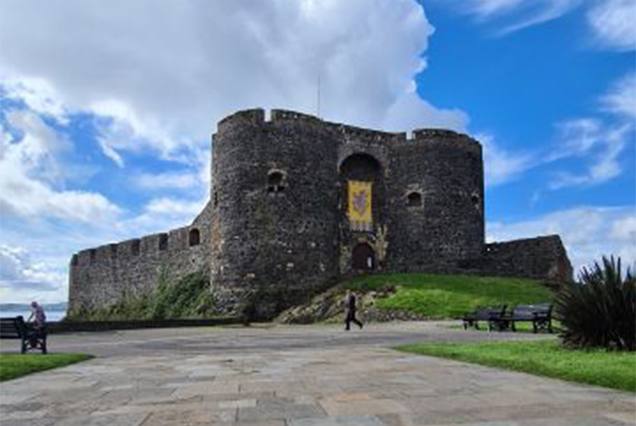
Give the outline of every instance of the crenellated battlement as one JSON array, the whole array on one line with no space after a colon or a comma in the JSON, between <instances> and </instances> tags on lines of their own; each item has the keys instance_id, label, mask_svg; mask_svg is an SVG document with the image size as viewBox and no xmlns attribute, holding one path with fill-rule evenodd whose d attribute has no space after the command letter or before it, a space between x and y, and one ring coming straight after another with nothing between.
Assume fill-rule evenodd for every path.
<instances>
[{"instance_id":1,"label":"crenellated battlement","mask_svg":"<svg viewBox=\"0 0 636 426\"><path fill-rule=\"evenodd\" d=\"M333 132L336 139L340 139L344 143L351 141L360 143L384 145L388 147L397 147L404 145L425 144L429 143L444 144L451 149L456 148L473 150L482 147L479 142L466 134L451 130L435 128L418 128L411 131L395 132L390 132L360 127L336 122L326 121L314 115L281 109L272 109L267 121L265 109L250 109L236 112L222 119L218 124L218 132L220 133L245 126L253 126L262 127L274 125L280 125L307 126L312 129L323 128L325 132ZM298 143L303 143L299 139Z\"/></svg>"}]
</instances>

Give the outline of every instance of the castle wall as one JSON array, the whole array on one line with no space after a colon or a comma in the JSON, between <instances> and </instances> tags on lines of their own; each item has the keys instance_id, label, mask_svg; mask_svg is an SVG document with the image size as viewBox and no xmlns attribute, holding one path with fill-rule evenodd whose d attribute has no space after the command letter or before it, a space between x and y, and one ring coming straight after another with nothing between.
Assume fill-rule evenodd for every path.
<instances>
[{"instance_id":1,"label":"castle wall","mask_svg":"<svg viewBox=\"0 0 636 426\"><path fill-rule=\"evenodd\" d=\"M138 239L134 239L80 251L72 257L69 269L69 316L80 313L84 310L108 307L126 298L139 296L152 292L159 283L159 276L163 272L168 279L177 279L182 276L208 267L210 259L210 241L209 223L211 219L210 208L206 206L202 213L197 217L191 226L175 229L168 232L149 235ZM190 232L193 228L199 231L199 245L190 246Z\"/></svg>"},{"instance_id":2,"label":"castle wall","mask_svg":"<svg viewBox=\"0 0 636 426\"><path fill-rule=\"evenodd\" d=\"M486 245L485 256L476 261L473 266L477 268L481 274L534 278L550 281L559 282L572 281L573 270L559 235L551 235L540 237L515 240L504 242L491 243Z\"/></svg>"}]
</instances>

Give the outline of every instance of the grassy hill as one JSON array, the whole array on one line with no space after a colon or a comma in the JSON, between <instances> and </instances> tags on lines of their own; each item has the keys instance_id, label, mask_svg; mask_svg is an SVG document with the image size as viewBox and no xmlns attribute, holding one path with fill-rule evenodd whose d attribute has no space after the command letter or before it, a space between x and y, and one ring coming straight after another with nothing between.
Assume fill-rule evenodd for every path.
<instances>
[{"instance_id":1,"label":"grassy hill","mask_svg":"<svg viewBox=\"0 0 636 426\"><path fill-rule=\"evenodd\" d=\"M409 274L385 274L362 276L346 281L315 297L307 304L289 309L279 316L279 322L302 323L339 320L344 310L342 304L346 288L360 292L359 309L363 318L377 320L426 318L431 319L448 319L457 318L479 307L491 306L505 304L512 306L518 304L527 304L552 301L551 291L539 281L526 279L503 277L485 277L466 275L437 275L413 273Z\"/></svg>"},{"instance_id":2,"label":"grassy hill","mask_svg":"<svg viewBox=\"0 0 636 426\"><path fill-rule=\"evenodd\" d=\"M376 306L380 309L408 311L430 318L456 318L478 307L506 304L510 306L518 304L526 304L550 301L552 297L551 291L537 280L503 277L486 277L463 275L399 274L384 274L359 277L343 283L343 287L363 292L376 291L393 287L396 291L387 297L376 300Z\"/></svg>"}]
</instances>

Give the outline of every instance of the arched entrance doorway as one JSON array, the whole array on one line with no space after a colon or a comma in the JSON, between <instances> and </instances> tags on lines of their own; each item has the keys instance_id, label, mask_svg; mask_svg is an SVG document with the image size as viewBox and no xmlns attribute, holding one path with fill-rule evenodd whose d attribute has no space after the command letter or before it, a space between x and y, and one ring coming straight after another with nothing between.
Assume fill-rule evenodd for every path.
<instances>
[{"instance_id":1,"label":"arched entrance doorway","mask_svg":"<svg viewBox=\"0 0 636 426\"><path fill-rule=\"evenodd\" d=\"M370 271L374 270L376 261L375 258L375 253L372 247L367 243L359 243L353 248L352 255L352 270Z\"/></svg>"}]
</instances>

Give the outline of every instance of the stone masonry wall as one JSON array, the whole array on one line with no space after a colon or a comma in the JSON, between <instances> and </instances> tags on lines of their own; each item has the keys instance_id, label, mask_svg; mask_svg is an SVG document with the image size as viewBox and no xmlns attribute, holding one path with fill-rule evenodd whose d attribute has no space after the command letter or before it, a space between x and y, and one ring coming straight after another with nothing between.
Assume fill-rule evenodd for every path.
<instances>
[{"instance_id":1,"label":"stone masonry wall","mask_svg":"<svg viewBox=\"0 0 636 426\"><path fill-rule=\"evenodd\" d=\"M459 260L481 256L484 241L483 188L483 179L481 146L469 137L449 131L426 130L414 132L414 140L397 146L391 158L391 174L387 179L389 211L388 232L389 246L387 264L392 271L405 271L448 272L454 270ZM421 205L409 205L408 196L413 193L421 196Z\"/></svg>"},{"instance_id":2,"label":"stone masonry wall","mask_svg":"<svg viewBox=\"0 0 636 426\"><path fill-rule=\"evenodd\" d=\"M128 297L140 296L152 292L158 284L160 273L165 273L169 279L176 279L189 273L208 268L210 239L209 224L211 218L210 209L207 205L203 212L194 220L193 225L172 230L166 233L161 233L81 251L72 257L70 266L69 283L69 311L71 315L80 313L84 310L108 307ZM199 244L190 246L190 234L192 230L199 230Z\"/></svg>"},{"instance_id":3,"label":"stone masonry wall","mask_svg":"<svg viewBox=\"0 0 636 426\"><path fill-rule=\"evenodd\" d=\"M557 282L572 281L573 270L559 235L547 236L487 244L484 257L478 261L478 267L482 274L523 277L534 278Z\"/></svg>"}]
</instances>

